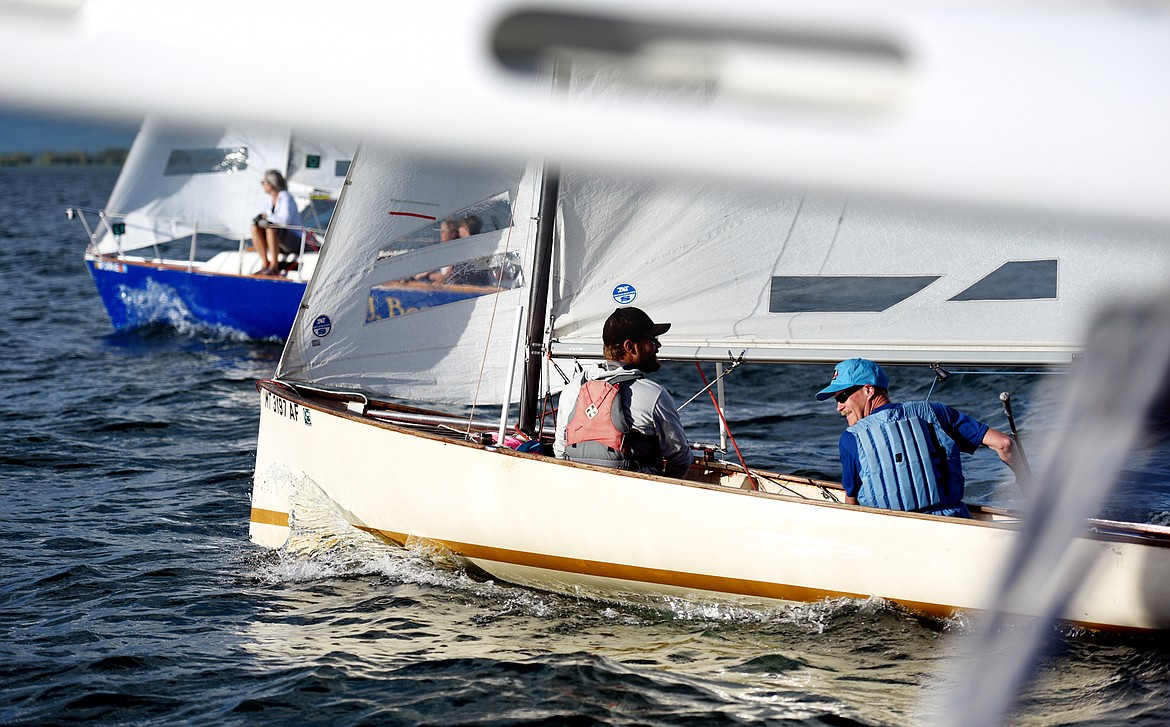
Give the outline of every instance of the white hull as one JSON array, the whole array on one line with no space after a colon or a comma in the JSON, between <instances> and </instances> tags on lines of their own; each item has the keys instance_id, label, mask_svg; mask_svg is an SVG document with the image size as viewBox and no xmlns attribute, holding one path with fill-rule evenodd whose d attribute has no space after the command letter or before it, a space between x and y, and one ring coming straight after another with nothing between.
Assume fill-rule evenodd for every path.
<instances>
[{"instance_id":1,"label":"white hull","mask_svg":"<svg viewBox=\"0 0 1170 727\"><path fill-rule=\"evenodd\" d=\"M523 585L608 598L644 595L744 601L812 601L834 597L879 597L937 617L986 607L1016 534L1010 523L977 522L859 508L824 500L822 487L807 483L811 499L603 470L409 430L345 411L343 402L304 399L268 381L261 388L261 416L250 535L259 544L277 549L286 541L293 488L307 479L322 490L352 524L400 543L417 538L441 544L496 577ZM1162 629L1170 627L1170 583L1170 529L1140 526L1135 534L1076 540L1076 547L1096 556L1082 587L1063 615L1066 620L1095 628ZM742 474L724 480L737 485Z\"/></svg>"},{"instance_id":2,"label":"white hull","mask_svg":"<svg viewBox=\"0 0 1170 727\"><path fill-rule=\"evenodd\" d=\"M166 267L211 275L253 276L258 274L263 266L261 259L256 252L250 250L242 253L231 251L217 253L209 259L190 261L178 259L163 259L131 254L116 257L108 255L104 259L115 260ZM307 252L302 256L297 257L298 265L286 274L289 279L306 282L311 278L319 256L317 252ZM87 259L94 260L103 258L88 252ZM281 256L290 260L293 256Z\"/></svg>"}]
</instances>

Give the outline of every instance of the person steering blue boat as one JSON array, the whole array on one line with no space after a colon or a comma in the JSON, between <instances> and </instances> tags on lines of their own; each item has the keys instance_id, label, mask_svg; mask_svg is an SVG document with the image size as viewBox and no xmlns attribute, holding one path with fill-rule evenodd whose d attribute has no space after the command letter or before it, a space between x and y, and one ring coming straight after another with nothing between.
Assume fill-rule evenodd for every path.
<instances>
[{"instance_id":1,"label":"person steering blue boat","mask_svg":"<svg viewBox=\"0 0 1170 727\"><path fill-rule=\"evenodd\" d=\"M1019 471L1013 438L946 405L922 401L895 403L888 396L889 378L881 366L867 359L851 358L836 365L831 383L815 395L820 402L832 397L848 425L839 442L843 484L848 504L966 518L972 517L962 501L965 482L959 453L973 454L980 445L989 447L1020 477L1027 475Z\"/></svg>"},{"instance_id":2,"label":"person steering blue boat","mask_svg":"<svg viewBox=\"0 0 1170 727\"><path fill-rule=\"evenodd\" d=\"M281 271L279 253L295 253L300 251L300 232L296 229L303 223L294 198L287 190L287 184L283 175L276 169L270 169L265 172L261 182L264 192L270 199L253 220L252 232L253 244L261 259L262 267L258 275L279 275Z\"/></svg>"}]
</instances>

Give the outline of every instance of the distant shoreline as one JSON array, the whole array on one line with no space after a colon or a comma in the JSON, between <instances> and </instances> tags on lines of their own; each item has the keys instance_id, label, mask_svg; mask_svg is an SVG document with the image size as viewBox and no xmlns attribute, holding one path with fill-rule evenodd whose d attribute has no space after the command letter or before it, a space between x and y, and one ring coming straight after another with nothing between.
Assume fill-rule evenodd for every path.
<instances>
[{"instance_id":1,"label":"distant shoreline","mask_svg":"<svg viewBox=\"0 0 1170 727\"><path fill-rule=\"evenodd\" d=\"M98 152L76 151L45 151L34 153L19 152L0 154L0 167L35 166L118 166L123 164L128 153L128 149L122 148L109 148Z\"/></svg>"}]
</instances>

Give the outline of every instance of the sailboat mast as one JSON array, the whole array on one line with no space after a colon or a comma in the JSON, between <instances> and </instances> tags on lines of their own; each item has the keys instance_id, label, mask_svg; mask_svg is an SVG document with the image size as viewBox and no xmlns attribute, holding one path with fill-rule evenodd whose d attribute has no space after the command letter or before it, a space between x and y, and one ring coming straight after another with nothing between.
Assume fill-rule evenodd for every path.
<instances>
[{"instance_id":1,"label":"sailboat mast","mask_svg":"<svg viewBox=\"0 0 1170 727\"><path fill-rule=\"evenodd\" d=\"M532 281L529 300L525 352L525 368L521 391L518 429L530 435L537 434L537 422L541 401L541 368L544 352L544 332L548 316L548 298L550 286L554 229L559 198L560 167L545 160L542 171L539 210L539 219L534 254ZM568 80L568 63L551 58L548 67L551 92L555 94L566 87Z\"/></svg>"},{"instance_id":2,"label":"sailboat mast","mask_svg":"<svg viewBox=\"0 0 1170 727\"><path fill-rule=\"evenodd\" d=\"M544 352L544 332L547 315L554 228L559 190L559 170L546 164L542 178L539 211L539 220L533 266L533 280L530 288L525 351L525 370L521 392L518 429L532 435L535 431L540 398L541 365Z\"/></svg>"}]
</instances>

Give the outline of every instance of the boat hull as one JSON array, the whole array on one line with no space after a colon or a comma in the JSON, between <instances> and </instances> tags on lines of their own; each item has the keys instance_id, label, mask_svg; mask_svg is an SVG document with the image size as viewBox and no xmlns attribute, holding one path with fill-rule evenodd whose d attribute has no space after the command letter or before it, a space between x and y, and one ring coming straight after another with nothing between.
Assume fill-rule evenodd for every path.
<instances>
[{"instance_id":1,"label":"boat hull","mask_svg":"<svg viewBox=\"0 0 1170 727\"><path fill-rule=\"evenodd\" d=\"M289 278L209 272L166 263L153 263L102 256L86 255L86 263L114 328L119 331L127 331L155 324L175 324L183 322L230 329L255 339L285 339L289 333L306 286L304 281Z\"/></svg>"},{"instance_id":2,"label":"boat hull","mask_svg":"<svg viewBox=\"0 0 1170 727\"><path fill-rule=\"evenodd\" d=\"M289 518L300 487L319 487L351 524L398 543L427 542L453 552L500 579L556 591L617 600L670 597L737 602L806 602L838 597L879 597L936 617L987 607L1017 534L1010 525L874 510L836 503L600 469L412 431L297 396L270 382L261 387L261 418L251 520L251 539L268 547L281 547L290 533ZM1161 629L1170 627L1170 593L1159 584L1170 582L1170 549L1135 538L1092 539L1078 538L1072 549L1092 559L1085 582L1064 613L1065 620L1094 628Z\"/></svg>"}]
</instances>

